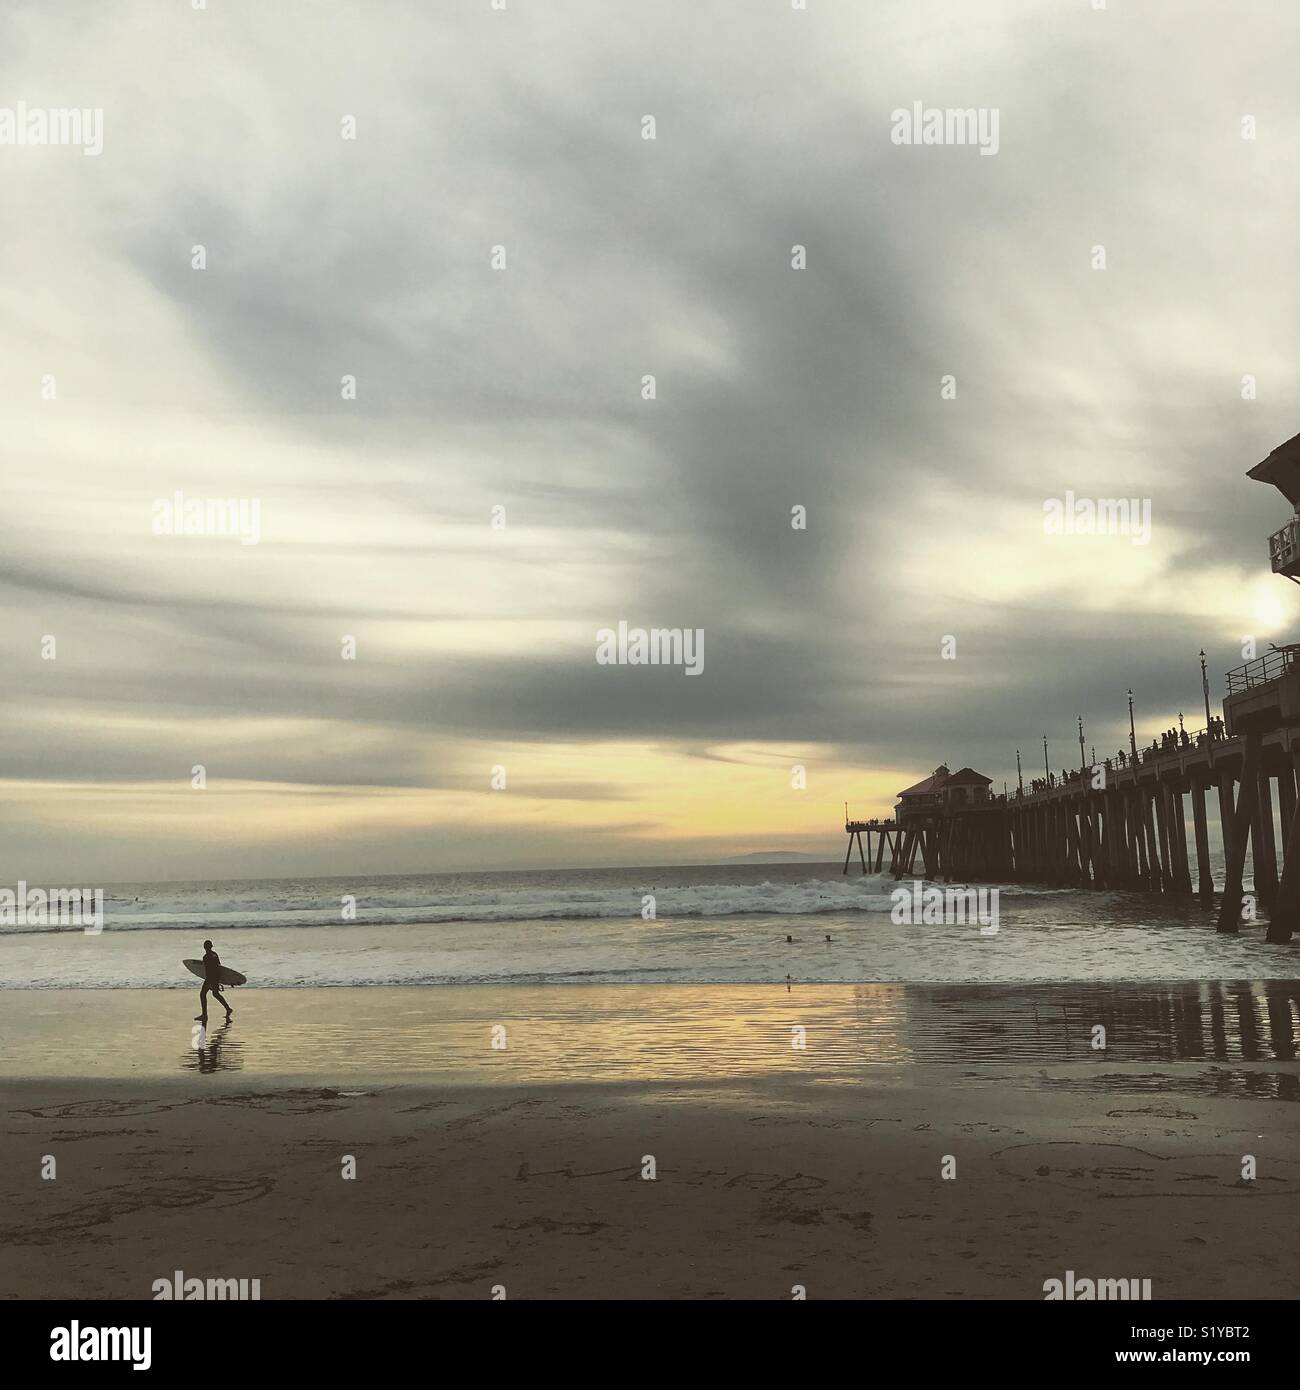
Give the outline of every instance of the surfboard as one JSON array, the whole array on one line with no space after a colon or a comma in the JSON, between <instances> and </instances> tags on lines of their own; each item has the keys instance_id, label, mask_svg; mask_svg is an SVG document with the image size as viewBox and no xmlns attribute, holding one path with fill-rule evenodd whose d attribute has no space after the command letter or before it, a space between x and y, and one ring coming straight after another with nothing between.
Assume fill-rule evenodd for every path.
<instances>
[{"instance_id":1,"label":"surfboard","mask_svg":"<svg viewBox=\"0 0 1300 1390\"><path fill-rule=\"evenodd\" d=\"M220 966L218 972L220 981L223 985L240 986L246 983L246 976L226 966ZM206 977L202 959L183 959L182 964L192 973L200 978Z\"/></svg>"}]
</instances>

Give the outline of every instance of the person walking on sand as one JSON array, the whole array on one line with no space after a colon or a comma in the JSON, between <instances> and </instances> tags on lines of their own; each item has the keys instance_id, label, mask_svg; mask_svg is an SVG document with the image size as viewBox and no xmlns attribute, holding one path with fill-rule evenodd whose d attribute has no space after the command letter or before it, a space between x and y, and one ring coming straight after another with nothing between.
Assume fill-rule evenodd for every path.
<instances>
[{"instance_id":1,"label":"person walking on sand","mask_svg":"<svg viewBox=\"0 0 1300 1390\"><path fill-rule=\"evenodd\" d=\"M234 1014L224 997L220 977L220 960L212 945L211 940L203 942L205 950L202 960L204 968L204 978L200 993L201 1014L195 1020L207 1024L207 996L211 991L224 1008L227 1020Z\"/></svg>"}]
</instances>

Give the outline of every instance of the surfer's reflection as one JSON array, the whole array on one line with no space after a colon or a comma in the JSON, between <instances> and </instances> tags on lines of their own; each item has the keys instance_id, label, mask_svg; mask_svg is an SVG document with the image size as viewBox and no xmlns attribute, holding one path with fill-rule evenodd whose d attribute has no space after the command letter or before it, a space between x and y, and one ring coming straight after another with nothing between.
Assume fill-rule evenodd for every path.
<instances>
[{"instance_id":1,"label":"surfer's reflection","mask_svg":"<svg viewBox=\"0 0 1300 1390\"><path fill-rule=\"evenodd\" d=\"M243 1068L242 1042L232 1034L233 1024L228 1020L217 1028L209 1030L206 1025L198 1024L193 1031L191 1049L186 1055L185 1066L203 1073L212 1073L221 1070L238 1070Z\"/></svg>"}]
</instances>

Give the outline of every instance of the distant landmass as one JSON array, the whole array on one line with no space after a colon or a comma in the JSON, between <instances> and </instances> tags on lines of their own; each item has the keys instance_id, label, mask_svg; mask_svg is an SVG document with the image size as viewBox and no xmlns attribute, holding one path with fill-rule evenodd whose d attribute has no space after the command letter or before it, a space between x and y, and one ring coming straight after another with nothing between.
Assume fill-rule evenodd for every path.
<instances>
[{"instance_id":1,"label":"distant landmass","mask_svg":"<svg viewBox=\"0 0 1300 1390\"><path fill-rule=\"evenodd\" d=\"M836 857L834 851L822 853L811 853L788 851L765 851L730 857L721 862L739 863L815 862L819 863L834 862Z\"/></svg>"}]
</instances>

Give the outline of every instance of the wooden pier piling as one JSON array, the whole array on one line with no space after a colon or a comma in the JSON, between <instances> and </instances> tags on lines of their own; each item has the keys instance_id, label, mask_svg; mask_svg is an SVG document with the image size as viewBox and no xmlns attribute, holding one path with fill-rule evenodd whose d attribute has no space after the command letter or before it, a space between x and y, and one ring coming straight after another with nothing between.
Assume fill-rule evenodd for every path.
<instances>
[{"instance_id":1,"label":"wooden pier piling","mask_svg":"<svg viewBox=\"0 0 1300 1390\"><path fill-rule=\"evenodd\" d=\"M1208 827L1205 801L1206 783L1202 777L1193 777L1190 783L1198 874L1198 893L1207 899L1213 895L1213 881L1209 863Z\"/></svg>"},{"instance_id":2,"label":"wooden pier piling","mask_svg":"<svg viewBox=\"0 0 1300 1390\"><path fill-rule=\"evenodd\" d=\"M1232 834L1227 846L1227 862L1223 894L1217 926L1219 933L1238 933L1240 924L1242 891L1246 850L1254 822L1258 819L1258 798L1256 786L1261 744L1261 734L1252 732L1247 735L1239 793L1232 814Z\"/></svg>"}]
</instances>

